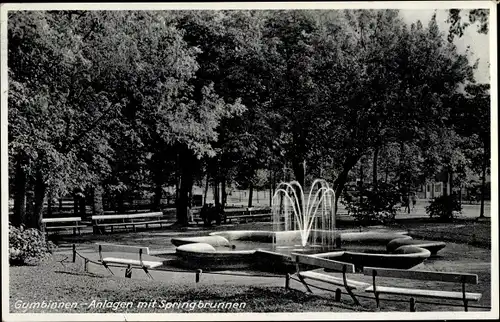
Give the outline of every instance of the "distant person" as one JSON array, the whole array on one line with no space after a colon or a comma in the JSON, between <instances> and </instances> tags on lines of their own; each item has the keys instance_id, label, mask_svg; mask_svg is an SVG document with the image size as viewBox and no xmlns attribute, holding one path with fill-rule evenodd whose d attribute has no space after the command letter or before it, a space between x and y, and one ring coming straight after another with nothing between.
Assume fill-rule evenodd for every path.
<instances>
[{"instance_id":1,"label":"distant person","mask_svg":"<svg viewBox=\"0 0 500 322\"><path fill-rule=\"evenodd\" d=\"M416 193L413 193L411 197L412 207L412 211L414 210L416 205L417 199L418 198Z\"/></svg>"},{"instance_id":2,"label":"distant person","mask_svg":"<svg viewBox=\"0 0 500 322\"><path fill-rule=\"evenodd\" d=\"M402 197L402 202L404 207L404 211L410 213L410 209L409 196L406 194L405 193Z\"/></svg>"},{"instance_id":3,"label":"distant person","mask_svg":"<svg viewBox=\"0 0 500 322\"><path fill-rule=\"evenodd\" d=\"M211 221L212 213L213 209L212 204L204 204L202 208L200 214L201 219L204 221L205 226L209 226L211 225Z\"/></svg>"}]
</instances>

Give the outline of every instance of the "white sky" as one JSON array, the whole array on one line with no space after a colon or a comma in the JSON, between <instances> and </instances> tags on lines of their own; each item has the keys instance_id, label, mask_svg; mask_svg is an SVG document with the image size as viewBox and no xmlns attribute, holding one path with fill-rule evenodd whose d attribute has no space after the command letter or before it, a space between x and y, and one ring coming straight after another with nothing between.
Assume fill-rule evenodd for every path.
<instances>
[{"instance_id":1,"label":"white sky","mask_svg":"<svg viewBox=\"0 0 500 322\"><path fill-rule=\"evenodd\" d=\"M477 24L468 27L461 38L455 37L454 43L462 54L469 45L471 53L469 60L472 65L479 58L479 64L477 69L475 72L475 78L478 83L490 83L489 59L490 53L490 46L489 35L481 34L477 33ZM436 12L436 18L441 32L443 32L445 38L448 34L449 25L445 22L448 15L448 10L412 9L414 10L400 10L400 13L403 18L409 24L418 20L420 20L425 27L426 27L434 12ZM469 17L462 17L462 21L467 21Z\"/></svg>"}]
</instances>

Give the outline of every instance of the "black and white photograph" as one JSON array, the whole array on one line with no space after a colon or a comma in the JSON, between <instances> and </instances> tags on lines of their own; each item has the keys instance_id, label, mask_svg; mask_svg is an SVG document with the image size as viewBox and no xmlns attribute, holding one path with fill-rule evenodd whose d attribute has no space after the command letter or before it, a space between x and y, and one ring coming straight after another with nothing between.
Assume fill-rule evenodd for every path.
<instances>
[{"instance_id":1,"label":"black and white photograph","mask_svg":"<svg viewBox=\"0 0 500 322\"><path fill-rule=\"evenodd\" d=\"M1 5L1 133L2 321L275 320L389 320L498 318L498 252L497 5L492 1L429 1L359 2L79 3L5 3Z\"/></svg>"}]
</instances>

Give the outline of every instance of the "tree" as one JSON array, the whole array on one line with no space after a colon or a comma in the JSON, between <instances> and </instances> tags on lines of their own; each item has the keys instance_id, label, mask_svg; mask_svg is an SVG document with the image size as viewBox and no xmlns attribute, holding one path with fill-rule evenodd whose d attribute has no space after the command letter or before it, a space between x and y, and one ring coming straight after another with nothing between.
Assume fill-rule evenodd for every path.
<instances>
[{"instance_id":1,"label":"tree","mask_svg":"<svg viewBox=\"0 0 500 322\"><path fill-rule=\"evenodd\" d=\"M337 195L342 191L350 171L364 155L376 155L376 151L395 144L400 146L400 155L404 157L410 150L406 146L410 144L422 151L433 146L432 138L440 138L437 134L444 126L444 121L448 118L450 107L447 98L456 92L460 84L472 79L472 71L474 67L469 65L466 56L459 55L453 45L443 41L442 36L438 29L434 16L426 29L418 22L409 28L401 21L396 11L364 11L347 11L340 27L348 37L322 42L334 48L339 47L344 50L329 50L340 53L334 63L326 64L330 61L328 55L322 70L330 75L338 75L336 81L330 80L330 86L324 86L322 102L325 107L320 117L328 121L328 126L324 128L323 140L317 140L317 145L322 147L326 153L334 156L339 169L335 184Z\"/></svg>"},{"instance_id":2,"label":"tree","mask_svg":"<svg viewBox=\"0 0 500 322\"><path fill-rule=\"evenodd\" d=\"M216 127L222 117L227 117L241 108L238 101L228 105L216 95L211 84L207 83L195 88L191 82L198 68L196 61L198 49L187 44L169 14L157 12L119 12L16 12L9 20L9 79L12 90L9 96L10 111L10 152L14 160L21 160L20 164L29 163L29 174L35 188L35 216L37 223L31 225L40 227L41 211L48 186L58 185L62 189L77 187L82 190L106 178L112 163L115 170L141 174L141 164L158 141L165 146L171 146L186 161L182 165L178 218L181 223L187 223L186 208L190 189L191 168L197 157L213 153L211 143L217 139ZM113 163L112 156L127 151L127 147L118 143L124 136L133 144L131 148L133 159L128 165L123 155L118 160L126 163ZM117 181L126 190L131 183ZM18 177L21 192L23 176Z\"/></svg>"},{"instance_id":3,"label":"tree","mask_svg":"<svg viewBox=\"0 0 500 322\"><path fill-rule=\"evenodd\" d=\"M454 40L455 36L459 37L459 38L463 36L465 30L468 26L473 25L477 22L477 33L487 34L489 30L489 9L474 9L470 10L456 9L450 9L448 12L448 17L446 22L450 24L448 35L448 41L451 42ZM468 22L462 22L462 16L468 17Z\"/></svg>"},{"instance_id":4,"label":"tree","mask_svg":"<svg viewBox=\"0 0 500 322\"><path fill-rule=\"evenodd\" d=\"M456 127L456 131L467 139L466 144L465 155L471 162L471 168L481 175L481 204L479 217L484 217L484 205L486 185L486 177L490 164L491 153L490 110L491 109L490 102L489 84L469 84L465 89L465 93L459 97L456 107L453 111L453 121Z\"/></svg>"},{"instance_id":5,"label":"tree","mask_svg":"<svg viewBox=\"0 0 500 322\"><path fill-rule=\"evenodd\" d=\"M114 113L114 105L106 94L93 91L88 86L88 79L92 74L90 62L83 53L84 44L82 39L75 30L79 27L73 24L77 12L38 12L11 12L8 21L9 37L9 155L16 170L15 209L14 222L19 223L24 222L29 227L40 228L43 203L48 189L59 194L80 186L85 186L94 180L97 172L106 170L107 135L103 130L103 126ZM31 189L33 185L35 203L33 211L25 214L26 195ZM81 157L91 152L94 156L90 161Z\"/></svg>"}]
</instances>

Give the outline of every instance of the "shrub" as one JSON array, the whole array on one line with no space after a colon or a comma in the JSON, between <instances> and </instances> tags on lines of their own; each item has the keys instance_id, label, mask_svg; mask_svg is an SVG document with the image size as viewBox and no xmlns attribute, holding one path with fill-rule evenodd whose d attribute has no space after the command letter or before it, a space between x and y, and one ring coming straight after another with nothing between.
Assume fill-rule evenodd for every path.
<instances>
[{"instance_id":1,"label":"shrub","mask_svg":"<svg viewBox=\"0 0 500 322\"><path fill-rule=\"evenodd\" d=\"M426 212L431 218L438 217L443 220L450 220L454 218L456 214L461 212L462 207L456 195L443 195L432 200L428 207L426 205Z\"/></svg>"},{"instance_id":2,"label":"shrub","mask_svg":"<svg viewBox=\"0 0 500 322\"><path fill-rule=\"evenodd\" d=\"M55 245L51 242L46 240L45 235L39 230L33 228L27 229L23 226L15 227L9 224L9 261L11 265L36 265L42 260L46 258L53 252Z\"/></svg>"},{"instance_id":3,"label":"shrub","mask_svg":"<svg viewBox=\"0 0 500 322\"><path fill-rule=\"evenodd\" d=\"M400 207L398 206L400 199L398 191L396 187L387 183L379 183L376 189L368 185L362 191L360 196L352 197L348 195L346 197L342 202L345 206L350 215L351 215L360 223L364 223L377 222L386 223L394 220L396 213Z\"/></svg>"}]
</instances>

